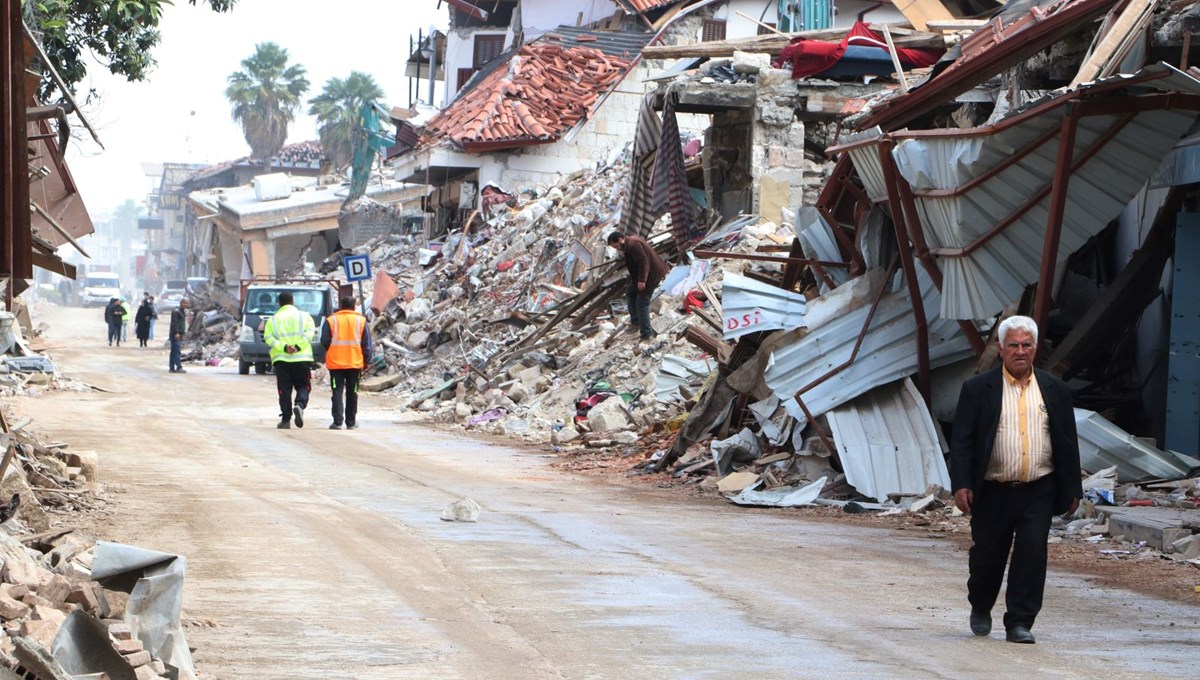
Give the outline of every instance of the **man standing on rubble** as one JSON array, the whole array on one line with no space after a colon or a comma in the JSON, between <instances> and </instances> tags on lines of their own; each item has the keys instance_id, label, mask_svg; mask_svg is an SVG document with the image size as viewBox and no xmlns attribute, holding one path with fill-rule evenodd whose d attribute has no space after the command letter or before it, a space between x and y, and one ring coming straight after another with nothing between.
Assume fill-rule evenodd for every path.
<instances>
[{"instance_id":1,"label":"man standing on rubble","mask_svg":"<svg viewBox=\"0 0 1200 680\"><path fill-rule=\"evenodd\" d=\"M313 361L312 341L316 333L315 324L312 316L294 306L292 292L284 291L279 294L280 307L264 326L264 339L270 350L270 357L276 377L281 417L277 429L290 429L293 417L297 427L302 428L304 424L303 413L307 406L311 387L311 365ZM292 395L293 389L295 393L294 405Z\"/></svg>"},{"instance_id":2,"label":"man standing on rubble","mask_svg":"<svg viewBox=\"0 0 1200 680\"><path fill-rule=\"evenodd\" d=\"M190 305L188 300L184 297L176 309L172 311L168 330L170 346L169 363L169 373L186 373L182 366L181 354L182 350L182 340L187 331L187 324L188 318L187 311Z\"/></svg>"},{"instance_id":3,"label":"man standing on rubble","mask_svg":"<svg viewBox=\"0 0 1200 680\"><path fill-rule=\"evenodd\" d=\"M631 316L631 328L638 328L641 340L651 339L657 335L651 324L649 306L654 292L668 272L668 268L666 264L647 241L640 237L615 231L608 235L607 244L623 252L629 276L629 285L626 298L629 312Z\"/></svg>"},{"instance_id":4,"label":"man standing on rubble","mask_svg":"<svg viewBox=\"0 0 1200 680\"><path fill-rule=\"evenodd\" d=\"M971 605L970 629L979 636L990 634L992 608L998 596L1011 549L1004 621L1008 642L1034 644L1031 629L1042 604L1047 564L1047 542L1052 516L1076 511L1082 492L1078 444L1071 393L1066 384L1049 373L1033 367L1038 337L1037 325L1031 317L1012 316L1001 323L998 332L1001 366L969 379L961 389L951 437L951 476L957 508L971 516L972 546L969 553L968 599Z\"/></svg>"},{"instance_id":5,"label":"man standing on rubble","mask_svg":"<svg viewBox=\"0 0 1200 680\"><path fill-rule=\"evenodd\" d=\"M359 379L364 368L371 360L373 349L372 340L366 318L355 310L354 297L342 297L339 302L339 311L327 317L321 331L320 344L326 350L325 361L330 377L332 392L332 422L330 429L342 429L344 421L345 429L356 429ZM343 393L345 397L345 407L343 412Z\"/></svg>"}]
</instances>

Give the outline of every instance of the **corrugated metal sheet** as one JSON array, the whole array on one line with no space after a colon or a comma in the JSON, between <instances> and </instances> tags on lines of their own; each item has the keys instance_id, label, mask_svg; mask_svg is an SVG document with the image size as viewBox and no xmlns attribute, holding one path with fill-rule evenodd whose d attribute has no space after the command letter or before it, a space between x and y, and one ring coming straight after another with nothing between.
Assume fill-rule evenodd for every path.
<instances>
[{"instance_id":1,"label":"corrugated metal sheet","mask_svg":"<svg viewBox=\"0 0 1200 680\"><path fill-rule=\"evenodd\" d=\"M1093 411L1074 408L1082 466L1086 471L1093 472L1116 465L1118 482L1129 483L1157 479L1182 479L1200 464L1198 460L1169 451L1163 451L1131 435Z\"/></svg>"},{"instance_id":2,"label":"corrugated metal sheet","mask_svg":"<svg viewBox=\"0 0 1200 680\"><path fill-rule=\"evenodd\" d=\"M962 135L902 140L893 152L900 173L915 191L923 229L930 248L965 247L1017 211L1031 197L1052 183L1057 151L1056 135L1009 167L958 197L919 196L922 191L956 188L985 173L1059 127L1067 108L1059 106L1036 117L983 136L966 129ZM1063 260L1117 216L1196 120L1196 111L1158 110L1139 113L1073 174L1070 180L1059 252ZM944 318L973 319L990 317L1018 298L1026 286L1038 280L1044 234L1051 197L1048 193L1036 206L968 257L937 256L945 280L941 314ZM1079 160L1112 129L1121 116L1089 116L1079 120L1074 157ZM1169 72L1170 76L1147 83L1157 89L1200 94L1200 81L1161 64L1142 73ZM879 170L875 144L850 152L869 192ZM1081 86L1083 90L1114 79ZM1028 106L1046 102L1045 97Z\"/></svg>"},{"instance_id":3,"label":"corrugated metal sheet","mask_svg":"<svg viewBox=\"0 0 1200 680\"><path fill-rule=\"evenodd\" d=\"M539 40L557 42L567 47L588 47L597 49L608 55L631 61L640 54L642 50L653 36L651 32L614 31L590 30L573 26L562 25L542 36Z\"/></svg>"},{"instance_id":4,"label":"corrugated metal sheet","mask_svg":"<svg viewBox=\"0 0 1200 680\"><path fill-rule=\"evenodd\" d=\"M886 500L889 493L924 494L931 483L950 489L950 482L944 457L945 449L923 399L909 378L898 382L875 389L845 405L828 412L827 419L848 482L860 492L881 502Z\"/></svg>"},{"instance_id":5,"label":"corrugated metal sheet","mask_svg":"<svg viewBox=\"0 0 1200 680\"><path fill-rule=\"evenodd\" d=\"M797 224L799 228L799 237L805 257L826 261L843 261L834 232L814 206L805 206L800 208L797 218ZM839 268L827 268L826 273L839 285L848 279L848 270ZM821 292L824 293L829 291L821 277L817 277Z\"/></svg>"},{"instance_id":6,"label":"corrugated metal sheet","mask_svg":"<svg viewBox=\"0 0 1200 680\"><path fill-rule=\"evenodd\" d=\"M730 340L752 332L783 329L789 330L807 325L804 318L807 302L805 296L742 275L724 272L721 295L725 339Z\"/></svg>"},{"instance_id":7,"label":"corrugated metal sheet","mask_svg":"<svg viewBox=\"0 0 1200 680\"><path fill-rule=\"evenodd\" d=\"M664 355L663 360L656 378L656 399L663 403L684 401L678 388L700 384L717 367L712 359L692 360L673 355Z\"/></svg>"},{"instance_id":8,"label":"corrugated metal sheet","mask_svg":"<svg viewBox=\"0 0 1200 680\"><path fill-rule=\"evenodd\" d=\"M814 416L824 413L874 388L915 374L917 370L916 323L907 289L885 295L879 304L855 361L839 372L802 395L805 403ZM850 296L840 298L846 305L836 310L821 310L818 323L818 300L811 301L807 317L809 332L796 341L773 352L764 376L768 386L784 403L793 418L804 422L805 417L794 397L798 391L847 361L871 308ZM940 295L922 270L917 270L929 329L930 365L936 368L973 356L972 349L955 321L938 318L936 311L940 304ZM863 276L823 297L833 297L868 276Z\"/></svg>"}]
</instances>

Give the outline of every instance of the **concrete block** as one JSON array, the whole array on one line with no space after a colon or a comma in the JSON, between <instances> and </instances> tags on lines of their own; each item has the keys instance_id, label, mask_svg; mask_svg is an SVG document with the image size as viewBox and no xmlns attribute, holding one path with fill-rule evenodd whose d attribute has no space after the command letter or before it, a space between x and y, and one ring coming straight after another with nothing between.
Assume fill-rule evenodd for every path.
<instances>
[{"instance_id":1,"label":"concrete block","mask_svg":"<svg viewBox=\"0 0 1200 680\"><path fill-rule=\"evenodd\" d=\"M37 595L36 593L30 592L23 597L21 601L31 607L41 606L53 608L54 604Z\"/></svg>"},{"instance_id":2,"label":"concrete block","mask_svg":"<svg viewBox=\"0 0 1200 680\"><path fill-rule=\"evenodd\" d=\"M70 581L61 575L55 573L42 585L38 588L37 594L57 607L62 605L66 600L67 596L72 592L72 585Z\"/></svg>"},{"instance_id":3,"label":"concrete block","mask_svg":"<svg viewBox=\"0 0 1200 680\"><path fill-rule=\"evenodd\" d=\"M43 573L39 566L30 558L22 559L6 555L3 567L0 571L0 575L6 583L35 587L39 584Z\"/></svg>"},{"instance_id":4,"label":"concrete block","mask_svg":"<svg viewBox=\"0 0 1200 680\"><path fill-rule=\"evenodd\" d=\"M24 585L6 583L4 584L0 584L0 593L16 600L20 600L31 591L28 586Z\"/></svg>"},{"instance_id":5,"label":"concrete block","mask_svg":"<svg viewBox=\"0 0 1200 680\"><path fill-rule=\"evenodd\" d=\"M20 635L30 638L47 649L51 649L61 623L51 621L26 619L21 624L19 631Z\"/></svg>"},{"instance_id":6,"label":"concrete block","mask_svg":"<svg viewBox=\"0 0 1200 680\"><path fill-rule=\"evenodd\" d=\"M30 618L34 620L50 621L60 625L65 620L66 614L57 608L40 605L35 605Z\"/></svg>"},{"instance_id":7,"label":"concrete block","mask_svg":"<svg viewBox=\"0 0 1200 680\"><path fill-rule=\"evenodd\" d=\"M1130 542L1145 542L1148 546L1165 553L1175 542L1192 534L1190 529L1182 527L1178 520L1162 519L1130 513L1116 512L1108 518L1110 536L1120 536Z\"/></svg>"},{"instance_id":8,"label":"concrete block","mask_svg":"<svg viewBox=\"0 0 1200 680\"><path fill-rule=\"evenodd\" d=\"M0 598L0 617L7 621L26 617L30 612L29 606L10 597L5 596Z\"/></svg>"},{"instance_id":9,"label":"concrete block","mask_svg":"<svg viewBox=\"0 0 1200 680\"><path fill-rule=\"evenodd\" d=\"M132 639L132 632L130 626L123 622L118 623L114 623L108 626L108 632L115 640L127 640Z\"/></svg>"},{"instance_id":10,"label":"concrete block","mask_svg":"<svg viewBox=\"0 0 1200 680\"><path fill-rule=\"evenodd\" d=\"M125 639L121 640L116 640L113 646L118 652L124 655L128 655L137 652L143 651L143 644L140 639Z\"/></svg>"},{"instance_id":11,"label":"concrete block","mask_svg":"<svg viewBox=\"0 0 1200 680\"><path fill-rule=\"evenodd\" d=\"M600 433L628 429L632 424L625 409L625 404L619 396L613 396L598 404L587 413L587 422L590 429L594 432Z\"/></svg>"},{"instance_id":12,"label":"concrete block","mask_svg":"<svg viewBox=\"0 0 1200 680\"><path fill-rule=\"evenodd\" d=\"M135 668L135 677L139 680L158 680L162 674L155 669L152 664L147 664Z\"/></svg>"},{"instance_id":13,"label":"concrete block","mask_svg":"<svg viewBox=\"0 0 1200 680\"><path fill-rule=\"evenodd\" d=\"M136 668L150 664L152 660L152 656L149 651L144 650L125 655L126 661L132 666Z\"/></svg>"}]
</instances>

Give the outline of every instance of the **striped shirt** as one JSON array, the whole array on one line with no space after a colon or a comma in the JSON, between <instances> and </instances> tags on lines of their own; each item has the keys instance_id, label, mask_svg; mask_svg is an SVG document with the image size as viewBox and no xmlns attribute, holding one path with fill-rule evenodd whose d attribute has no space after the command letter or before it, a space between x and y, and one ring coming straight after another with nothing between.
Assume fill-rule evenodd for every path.
<instances>
[{"instance_id":1,"label":"striped shirt","mask_svg":"<svg viewBox=\"0 0 1200 680\"><path fill-rule=\"evenodd\" d=\"M1002 409L992 453L985 479L993 481L1034 481L1051 473L1053 469L1049 431L1049 418L1036 377L1032 372L1024 383L1019 382L1006 369L1002 369Z\"/></svg>"}]
</instances>

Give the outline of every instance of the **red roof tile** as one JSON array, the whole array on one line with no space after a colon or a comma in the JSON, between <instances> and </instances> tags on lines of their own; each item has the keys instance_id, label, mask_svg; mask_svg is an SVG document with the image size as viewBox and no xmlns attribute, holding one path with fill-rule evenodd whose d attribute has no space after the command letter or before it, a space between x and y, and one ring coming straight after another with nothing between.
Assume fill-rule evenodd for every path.
<instances>
[{"instance_id":1,"label":"red roof tile","mask_svg":"<svg viewBox=\"0 0 1200 680\"><path fill-rule=\"evenodd\" d=\"M462 95L425 125L422 145L448 139L469 152L510 148L554 142L574 124L585 117L598 97L624 77L633 64L592 48L563 46L550 43L533 43L520 49L508 61Z\"/></svg>"}]
</instances>

